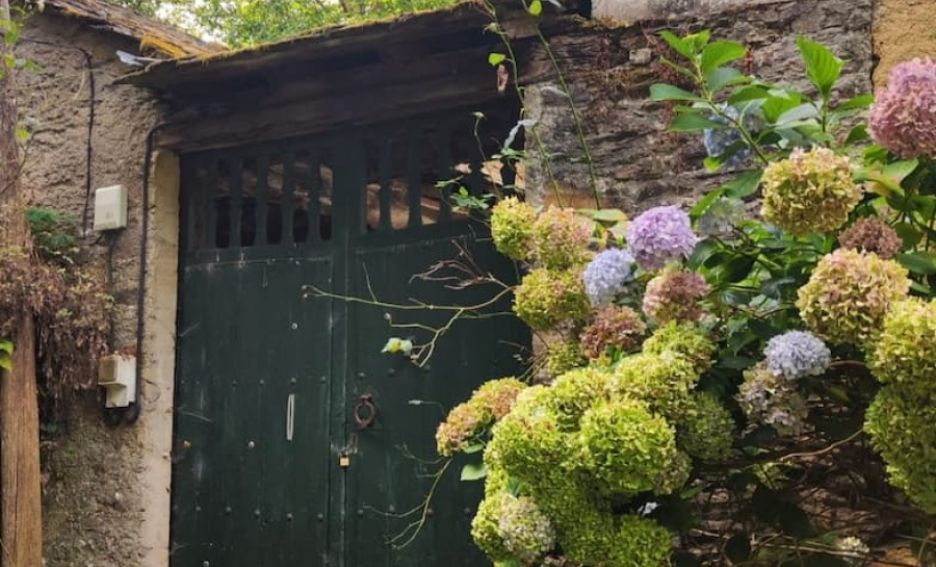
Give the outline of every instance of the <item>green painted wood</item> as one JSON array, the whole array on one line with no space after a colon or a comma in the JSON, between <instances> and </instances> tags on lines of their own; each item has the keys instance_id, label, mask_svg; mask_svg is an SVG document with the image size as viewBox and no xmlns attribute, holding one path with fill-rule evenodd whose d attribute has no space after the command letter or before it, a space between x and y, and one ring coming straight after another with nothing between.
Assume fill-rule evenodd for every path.
<instances>
[{"instance_id":1,"label":"green painted wood","mask_svg":"<svg viewBox=\"0 0 936 567\"><path fill-rule=\"evenodd\" d=\"M520 366L515 356L529 341L529 333L511 316L459 321L440 342L426 369L419 369L400 356L390 357L377 352L389 333L383 310L359 305L353 309L349 375L352 380L346 405L351 409L362 394L372 394L379 411L376 425L357 433L359 451L349 472L348 506L354 513L349 517L347 561L348 566L475 566L488 564L470 540L470 523L482 494L482 484L460 482L459 473L467 459L457 459L446 472L431 503L431 513L415 540L397 550L408 538L404 536L394 544L388 542L404 533L410 523L419 520L420 516L394 517L418 506L429 492L433 479L425 477L440 467L435 450L434 431L449 409L466 399L484 380L517 373ZM513 278L513 267L491 250L489 244L448 237L385 246L378 237L361 239L355 255L354 294L367 294L366 278L381 301L406 303L412 297L440 305L469 304L486 300L498 292L494 285L454 292L434 283L410 281L413 274L423 272L435 261L453 258L459 253L453 243L456 239L469 246L478 262L509 281ZM448 315L395 314L397 322L444 323ZM488 312L510 313L509 301L503 301ZM427 332L412 336L415 342L426 340ZM399 330L400 336L411 336L411 331ZM352 420L350 433L357 428Z\"/></svg>"},{"instance_id":2,"label":"green painted wood","mask_svg":"<svg viewBox=\"0 0 936 567\"><path fill-rule=\"evenodd\" d=\"M184 272L180 329L173 490L173 566L189 566L281 566L296 565L296 558L321 556L329 550L325 518L329 515L328 476L332 463L326 450L329 445L328 402L331 372L329 306L303 303L299 295L302 284L331 285L331 261L327 258L188 265ZM293 441L286 439L286 413L289 394L296 396Z\"/></svg>"},{"instance_id":3,"label":"green painted wood","mask_svg":"<svg viewBox=\"0 0 936 567\"><path fill-rule=\"evenodd\" d=\"M443 178L453 173L444 163L452 148L421 148L406 144L413 139L445 141L457 127L427 123L350 131L337 136L240 149L230 156L217 153L187 156L183 165L187 173L183 194L184 257L181 265L173 484L172 567L341 567L476 566L488 563L470 541L470 523L482 494L482 484L458 481L463 458L453 463L437 489L427 521L415 539L401 550L390 541L418 517L396 516L418 505L429 491L435 456L434 431L449 409L466 398L483 381L519 371L516 355L530 344L529 333L509 314L509 300L491 308L500 316L458 322L440 342L428 368L420 370L401 357L379 353L389 335L411 335L389 329L384 309L325 298L303 298L303 286L313 285L340 295L368 297L372 291L385 302L406 302L413 298L437 304L473 303L497 293L493 287L454 292L437 283L411 280L434 262L457 256L456 241L471 250L476 261L509 282L516 279L515 267L494 252L481 223L454 222L446 205L438 223L423 225L411 216L408 228L394 230L386 217L379 220L377 232L368 232L365 212L367 183L380 185L379 212L390 214L390 180L427 181L417 164L435 160ZM241 214L247 195L232 195L226 210L206 189L217 187L218 160L229 160L237 177L242 163L257 164L256 218ZM315 147L311 162L331 168L331 219L320 219L317 199L307 212L296 209L295 183L307 184L314 198L326 179L304 179L316 170L299 173L293 157ZM362 395L371 395L380 413L373 427L358 431L352 411ZM443 312L395 314L397 322L441 323ZM293 221L308 214L310 237L295 243ZM271 156L285 156L281 176L267 172ZM417 188L404 205L412 211L420 208ZM221 247L217 230L227 226L230 246ZM320 239L318 222L329 222L330 239ZM390 147L401 146L402 163L393 164ZM241 229L258 234L252 242L240 239ZM339 467L341 454L349 453L350 467ZM287 437L289 411L293 411L292 438ZM274 184L279 184L283 198L275 202Z\"/></svg>"}]
</instances>

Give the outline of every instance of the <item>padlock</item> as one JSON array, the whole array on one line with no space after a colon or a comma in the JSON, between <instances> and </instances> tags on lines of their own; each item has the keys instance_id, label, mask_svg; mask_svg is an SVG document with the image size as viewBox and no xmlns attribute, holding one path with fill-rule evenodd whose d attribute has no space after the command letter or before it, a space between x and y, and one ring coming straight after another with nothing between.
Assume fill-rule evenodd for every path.
<instances>
[{"instance_id":1,"label":"padlock","mask_svg":"<svg viewBox=\"0 0 936 567\"><path fill-rule=\"evenodd\" d=\"M350 465L350 456L346 454L341 454L339 457L339 466L342 468L348 468Z\"/></svg>"}]
</instances>

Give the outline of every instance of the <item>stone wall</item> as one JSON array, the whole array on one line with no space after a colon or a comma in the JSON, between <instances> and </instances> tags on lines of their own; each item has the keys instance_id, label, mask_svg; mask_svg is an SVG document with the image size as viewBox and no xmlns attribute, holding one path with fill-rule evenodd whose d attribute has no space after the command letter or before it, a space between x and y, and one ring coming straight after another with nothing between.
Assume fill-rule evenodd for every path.
<instances>
[{"instance_id":1,"label":"stone wall","mask_svg":"<svg viewBox=\"0 0 936 567\"><path fill-rule=\"evenodd\" d=\"M55 209L81 220L88 206L88 227L92 224L93 204L86 201L86 168L91 147L91 188L120 184L129 188L129 227L108 237L89 231L81 242L96 276L106 282L110 273L110 292L115 299L113 350L135 353L142 221L142 185L146 136L160 118L156 102L150 94L138 88L113 85L115 79L131 70L117 61L116 50L136 52L136 43L83 26L79 21L41 14L30 16L16 55L34 60L39 70L24 71L17 76L21 114L35 130L28 148L22 181L34 204ZM148 404L158 388L143 384L143 414L135 425L105 426L103 402L95 386L76 394L43 439L43 478L45 558L47 567L83 566L122 567L145 564L143 559L154 552L141 536L142 527L161 511L145 503L154 490L168 498L168 444L155 457L166 462L165 470L154 470L147 460L156 449L151 442L154 429L165 432L172 419L158 404ZM159 520L168 527L168 505ZM94 125L88 137L93 104Z\"/></svg>"},{"instance_id":2,"label":"stone wall","mask_svg":"<svg viewBox=\"0 0 936 567\"><path fill-rule=\"evenodd\" d=\"M665 45L658 38L658 31L669 29L685 32L711 28L713 36L737 40L749 46L752 55L750 70L769 80L803 84L799 56L794 43L799 33L830 46L839 56L847 60L840 91L844 97L871 91L872 59L872 0L724 0L677 1L683 8L693 4L701 14L689 17L683 12L664 11L674 19L643 20L638 23L616 25L613 21L585 22L577 29L552 39L550 45L560 63L580 113L597 174L597 185L603 203L633 211L661 204L687 201L718 185L720 178L701 167L704 151L700 136L675 135L666 131L670 110L667 104L647 102L650 84L670 80L659 60ZM525 102L529 115L538 121L538 134L546 150L552 154L553 184L545 168L535 163L528 172L527 183L535 202L560 200L580 206L594 206L588 172L568 103L559 90L546 54L541 49L525 64L528 83ZM644 4L636 2L635 14L643 15ZM659 0L648 4L667 5L675 3ZM628 2L618 2L626 14ZM722 6L722 11L705 12Z\"/></svg>"},{"instance_id":3,"label":"stone wall","mask_svg":"<svg viewBox=\"0 0 936 567\"><path fill-rule=\"evenodd\" d=\"M878 0L875 4L875 16L873 33L875 57L879 60L874 75L874 83L879 86L884 84L892 67L899 62L917 57L927 57L936 59L936 0Z\"/></svg>"}]
</instances>

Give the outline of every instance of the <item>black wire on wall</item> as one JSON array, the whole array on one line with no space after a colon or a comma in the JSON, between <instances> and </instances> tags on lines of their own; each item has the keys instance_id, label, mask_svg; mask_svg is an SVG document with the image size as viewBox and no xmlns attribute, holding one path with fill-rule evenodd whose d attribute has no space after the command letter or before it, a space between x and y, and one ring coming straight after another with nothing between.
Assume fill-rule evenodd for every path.
<instances>
[{"instance_id":1,"label":"black wire on wall","mask_svg":"<svg viewBox=\"0 0 936 567\"><path fill-rule=\"evenodd\" d=\"M85 154L85 199L82 212L82 235L86 235L88 228L88 215L93 185L93 170L94 150L93 139L96 117L96 99L97 95L96 80L93 70L93 59L91 53L79 46L28 38L22 38L20 42L47 46L79 53L84 60L89 88L88 115Z\"/></svg>"}]
</instances>

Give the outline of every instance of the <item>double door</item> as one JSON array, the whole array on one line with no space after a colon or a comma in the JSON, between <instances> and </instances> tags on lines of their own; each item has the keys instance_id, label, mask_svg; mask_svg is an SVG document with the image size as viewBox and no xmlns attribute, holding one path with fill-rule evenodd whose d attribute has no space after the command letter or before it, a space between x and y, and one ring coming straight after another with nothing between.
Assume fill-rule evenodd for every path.
<instances>
[{"instance_id":1,"label":"double door","mask_svg":"<svg viewBox=\"0 0 936 567\"><path fill-rule=\"evenodd\" d=\"M478 566L486 562L470 540L470 523L481 497L481 484L459 481L460 459L447 465L436 456L434 432L445 413L485 380L518 372L529 345L529 333L510 314L509 296L461 316L450 306L484 304L517 278L514 266L494 252L481 223L450 205L448 190L433 181L459 171L459 165L444 166L459 151L449 128L430 122L399 137L393 127L385 133L353 133L323 140L298 140L286 145L187 156L183 166L184 249L181 269L172 508L172 567L421 566ZM479 160L467 160L461 176L480 195L490 183ZM410 340L424 356L416 363L405 353L381 353L390 336Z\"/></svg>"}]
</instances>

